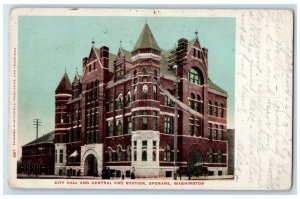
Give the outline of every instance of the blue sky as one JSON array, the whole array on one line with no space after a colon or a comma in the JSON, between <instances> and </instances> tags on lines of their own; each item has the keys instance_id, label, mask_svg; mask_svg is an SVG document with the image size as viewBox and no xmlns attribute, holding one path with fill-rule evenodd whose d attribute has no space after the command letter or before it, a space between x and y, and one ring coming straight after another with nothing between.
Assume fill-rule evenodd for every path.
<instances>
[{"instance_id":1,"label":"blue sky","mask_svg":"<svg viewBox=\"0 0 300 199\"><path fill-rule=\"evenodd\" d=\"M19 17L18 82L18 141L19 147L34 139L35 137L35 129L32 122L33 118L39 118L43 121L40 130L40 136L54 129L54 92L66 68L71 81L73 80L77 67L80 74L81 72L82 64L82 58L88 55L90 51L92 38L94 37L96 47L100 47L104 45L108 46L111 52L116 54L121 42L122 40L122 47L128 50L132 50L146 21L147 21L158 44L163 49L167 49L172 48L179 38L186 37L189 41L195 37L195 31L198 30L198 37L202 47L208 48L209 54L208 60L209 66L209 78L228 92L228 128L234 128L234 101L235 79L235 18L225 18L209 17L210 18L179 17L69 17L63 16L61 17L25 16L27 17Z\"/></svg>"}]
</instances>

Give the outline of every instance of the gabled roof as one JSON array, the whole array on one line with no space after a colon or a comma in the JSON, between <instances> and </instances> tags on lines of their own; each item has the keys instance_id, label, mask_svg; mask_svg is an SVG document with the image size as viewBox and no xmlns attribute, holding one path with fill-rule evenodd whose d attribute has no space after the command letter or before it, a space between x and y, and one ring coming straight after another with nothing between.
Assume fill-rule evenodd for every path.
<instances>
[{"instance_id":1,"label":"gabled roof","mask_svg":"<svg viewBox=\"0 0 300 199\"><path fill-rule=\"evenodd\" d=\"M219 92L227 96L227 92L220 87L216 84L209 79L211 78L208 78L209 87L208 87L210 90Z\"/></svg>"},{"instance_id":2,"label":"gabled roof","mask_svg":"<svg viewBox=\"0 0 300 199\"><path fill-rule=\"evenodd\" d=\"M150 29L148 24L145 24L141 34L140 35L138 40L133 50L134 51L138 49L142 49L149 48L159 51L161 50L158 45Z\"/></svg>"},{"instance_id":3,"label":"gabled roof","mask_svg":"<svg viewBox=\"0 0 300 199\"><path fill-rule=\"evenodd\" d=\"M56 95L58 93L71 93L72 91L72 87L68 76L66 72L65 72L62 78L55 91Z\"/></svg>"},{"instance_id":4,"label":"gabled roof","mask_svg":"<svg viewBox=\"0 0 300 199\"><path fill-rule=\"evenodd\" d=\"M54 143L54 131L52 131L50 132L45 135L43 135L43 136L28 143L23 146L23 147L26 146L32 145L34 144L49 143Z\"/></svg>"},{"instance_id":5,"label":"gabled roof","mask_svg":"<svg viewBox=\"0 0 300 199\"><path fill-rule=\"evenodd\" d=\"M115 58L116 58L116 55L110 52L109 53L109 63L108 70L111 72L113 72L114 68L113 66ZM93 47L94 51L96 54L98 60L100 61L100 49L98 48Z\"/></svg>"},{"instance_id":6,"label":"gabled roof","mask_svg":"<svg viewBox=\"0 0 300 199\"><path fill-rule=\"evenodd\" d=\"M125 60L130 61L131 61L131 56L132 58L131 53L131 52L123 48L120 48L120 50L125 57Z\"/></svg>"}]
</instances>

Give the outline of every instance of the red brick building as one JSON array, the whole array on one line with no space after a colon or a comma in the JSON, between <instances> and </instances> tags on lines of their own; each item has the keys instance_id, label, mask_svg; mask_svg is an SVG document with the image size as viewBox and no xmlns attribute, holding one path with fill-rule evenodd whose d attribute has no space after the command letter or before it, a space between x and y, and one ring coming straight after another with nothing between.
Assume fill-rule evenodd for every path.
<instances>
[{"instance_id":1,"label":"red brick building","mask_svg":"<svg viewBox=\"0 0 300 199\"><path fill-rule=\"evenodd\" d=\"M84 175L98 175L105 166L124 172L134 170L136 175L142 177L164 176L170 174L174 169L174 103L171 99L170 94L174 95L175 89L176 74L168 65L169 57L173 49L166 51L159 47L148 25L146 23L134 48L131 52L120 47L116 55L109 52L109 47L103 46L99 49L92 46L88 56L82 59L82 75L76 74L71 84L67 74L65 73L55 92L55 175L62 175L68 172ZM211 175L222 175L227 174L228 161L226 131L227 133L227 93L209 79L208 74L208 49L201 47L197 35L193 40L179 39L178 45L185 45L187 50L186 63L183 67L178 67L177 73L179 80L179 99L185 106L179 105L178 128L177 166L195 169L200 166L207 167Z\"/></svg>"},{"instance_id":2,"label":"red brick building","mask_svg":"<svg viewBox=\"0 0 300 199\"><path fill-rule=\"evenodd\" d=\"M55 159L54 161L55 156L54 151L54 145L53 141L54 137L54 133L53 131L33 141L22 146L21 168L19 169L20 173L27 174L36 175L34 174L43 175L53 175L54 173L54 165Z\"/></svg>"}]
</instances>

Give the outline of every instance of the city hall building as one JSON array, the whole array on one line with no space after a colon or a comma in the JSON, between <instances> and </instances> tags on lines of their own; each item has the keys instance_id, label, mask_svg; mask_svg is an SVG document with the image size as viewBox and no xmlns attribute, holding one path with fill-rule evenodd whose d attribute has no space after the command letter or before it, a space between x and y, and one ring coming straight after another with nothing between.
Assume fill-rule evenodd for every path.
<instances>
[{"instance_id":1,"label":"city hall building","mask_svg":"<svg viewBox=\"0 0 300 199\"><path fill-rule=\"evenodd\" d=\"M109 168L124 173L134 172L137 177L170 176L175 169L180 167L192 170L202 167L207 168L210 175L226 175L228 166L227 133L227 93L212 81L208 76L208 49L202 47L196 34L195 39L189 40L182 38L177 41L178 46L184 46L186 50L186 61L184 65L173 70L169 63L170 58L174 49L166 50L156 42L148 24L145 24L141 33L133 49L129 51L121 48L113 55L105 45L97 49L93 43L88 56L82 59L82 75L76 73L71 82L66 72L55 90L55 130L54 134L55 156L55 175L66 175L67 173L93 176L100 175L103 168ZM174 161L174 120L177 120L178 133L176 134L177 148L177 161ZM178 99L174 97L176 92L176 83L178 79ZM178 104L178 114L175 114L175 104Z\"/></svg>"}]
</instances>

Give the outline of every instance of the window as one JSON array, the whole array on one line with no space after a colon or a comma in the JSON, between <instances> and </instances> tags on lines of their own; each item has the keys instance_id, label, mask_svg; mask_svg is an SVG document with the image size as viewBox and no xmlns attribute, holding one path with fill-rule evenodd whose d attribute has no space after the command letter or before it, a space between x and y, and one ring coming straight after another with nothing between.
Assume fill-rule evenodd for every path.
<instances>
[{"instance_id":1,"label":"window","mask_svg":"<svg viewBox=\"0 0 300 199\"><path fill-rule=\"evenodd\" d=\"M153 111L153 115L152 119L153 119L152 123L153 127L152 129L156 131L157 130L158 120L158 112L157 111Z\"/></svg>"},{"instance_id":2,"label":"window","mask_svg":"<svg viewBox=\"0 0 300 199\"><path fill-rule=\"evenodd\" d=\"M171 148L169 144L168 143L165 147L165 160L168 162L172 161L171 156Z\"/></svg>"},{"instance_id":3,"label":"window","mask_svg":"<svg viewBox=\"0 0 300 199\"><path fill-rule=\"evenodd\" d=\"M91 131L90 134L90 143L93 144L94 142L94 131Z\"/></svg>"},{"instance_id":4,"label":"window","mask_svg":"<svg viewBox=\"0 0 300 199\"><path fill-rule=\"evenodd\" d=\"M108 162L111 162L112 160L112 150L110 149L108 149Z\"/></svg>"},{"instance_id":5,"label":"window","mask_svg":"<svg viewBox=\"0 0 300 199\"><path fill-rule=\"evenodd\" d=\"M223 140L224 138L224 126L222 125L219 127L221 128L220 133L220 139Z\"/></svg>"},{"instance_id":6,"label":"window","mask_svg":"<svg viewBox=\"0 0 300 199\"><path fill-rule=\"evenodd\" d=\"M200 71L195 67L194 67L190 69L189 72L189 82L195 84L199 84L197 85L203 84L203 79L201 75L202 75Z\"/></svg>"},{"instance_id":7,"label":"window","mask_svg":"<svg viewBox=\"0 0 300 199\"><path fill-rule=\"evenodd\" d=\"M221 149L218 149L217 159L218 163L222 163L222 153Z\"/></svg>"},{"instance_id":8,"label":"window","mask_svg":"<svg viewBox=\"0 0 300 199\"><path fill-rule=\"evenodd\" d=\"M134 157L134 161L137 161L137 141L134 141L133 143L134 149L133 147L134 153L134 155L133 153Z\"/></svg>"},{"instance_id":9,"label":"window","mask_svg":"<svg viewBox=\"0 0 300 199\"><path fill-rule=\"evenodd\" d=\"M197 119L195 122L194 131L194 135L198 137L199 136L200 124L200 123Z\"/></svg>"},{"instance_id":10,"label":"window","mask_svg":"<svg viewBox=\"0 0 300 199\"><path fill-rule=\"evenodd\" d=\"M116 130L117 135L121 135L122 133L122 124L121 120L118 120L117 123L116 127L117 125L117 130L116 128L117 132Z\"/></svg>"},{"instance_id":11,"label":"window","mask_svg":"<svg viewBox=\"0 0 300 199\"><path fill-rule=\"evenodd\" d=\"M64 115L62 114L60 114L60 123L64 123Z\"/></svg>"},{"instance_id":12,"label":"window","mask_svg":"<svg viewBox=\"0 0 300 199\"><path fill-rule=\"evenodd\" d=\"M123 108L123 101L122 94L120 93L117 98L117 109L119 109Z\"/></svg>"},{"instance_id":13,"label":"window","mask_svg":"<svg viewBox=\"0 0 300 199\"><path fill-rule=\"evenodd\" d=\"M224 106L221 102L220 109L220 117L223 118L224 118Z\"/></svg>"},{"instance_id":14,"label":"window","mask_svg":"<svg viewBox=\"0 0 300 199\"><path fill-rule=\"evenodd\" d=\"M142 161L147 161L147 140L143 140L142 143Z\"/></svg>"},{"instance_id":15,"label":"window","mask_svg":"<svg viewBox=\"0 0 300 199\"><path fill-rule=\"evenodd\" d=\"M126 151L126 161L131 161L131 146L129 146L131 145L127 146Z\"/></svg>"},{"instance_id":16,"label":"window","mask_svg":"<svg viewBox=\"0 0 300 199\"><path fill-rule=\"evenodd\" d=\"M153 72L154 80L157 80L157 70L154 70Z\"/></svg>"},{"instance_id":17,"label":"window","mask_svg":"<svg viewBox=\"0 0 300 199\"><path fill-rule=\"evenodd\" d=\"M212 109L212 102L213 101L209 100L209 105L208 109L209 111L209 115L212 115L213 110Z\"/></svg>"},{"instance_id":18,"label":"window","mask_svg":"<svg viewBox=\"0 0 300 199\"><path fill-rule=\"evenodd\" d=\"M195 95L192 93L191 92L189 103L189 107L192 109L194 109L194 105Z\"/></svg>"},{"instance_id":19,"label":"window","mask_svg":"<svg viewBox=\"0 0 300 199\"><path fill-rule=\"evenodd\" d=\"M131 105L131 95L129 90L126 96L126 107L130 107Z\"/></svg>"},{"instance_id":20,"label":"window","mask_svg":"<svg viewBox=\"0 0 300 199\"><path fill-rule=\"evenodd\" d=\"M143 76L143 81L144 83L148 82L148 77L147 76Z\"/></svg>"},{"instance_id":21,"label":"window","mask_svg":"<svg viewBox=\"0 0 300 199\"><path fill-rule=\"evenodd\" d=\"M217 118L218 116L218 104L219 103L215 102L214 107L214 114Z\"/></svg>"},{"instance_id":22,"label":"window","mask_svg":"<svg viewBox=\"0 0 300 199\"><path fill-rule=\"evenodd\" d=\"M63 151L64 150L60 149L59 160L60 163L63 163Z\"/></svg>"},{"instance_id":23,"label":"window","mask_svg":"<svg viewBox=\"0 0 300 199\"><path fill-rule=\"evenodd\" d=\"M117 66L116 64L116 68L115 72L116 76L116 80L122 79L124 75L123 64L118 64Z\"/></svg>"},{"instance_id":24,"label":"window","mask_svg":"<svg viewBox=\"0 0 300 199\"><path fill-rule=\"evenodd\" d=\"M57 150L55 150L55 164L57 161Z\"/></svg>"},{"instance_id":25,"label":"window","mask_svg":"<svg viewBox=\"0 0 300 199\"><path fill-rule=\"evenodd\" d=\"M153 85L153 99L155 100L159 99L157 97L157 86L155 85Z\"/></svg>"},{"instance_id":26,"label":"window","mask_svg":"<svg viewBox=\"0 0 300 199\"><path fill-rule=\"evenodd\" d=\"M108 135L109 137L113 136L113 126L112 122L108 122Z\"/></svg>"},{"instance_id":27,"label":"window","mask_svg":"<svg viewBox=\"0 0 300 199\"><path fill-rule=\"evenodd\" d=\"M110 97L108 104L108 110L109 112L113 111L114 105L112 97Z\"/></svg>"},{"instance_id":28,"label":"window","mask_svg":"<svg viewBox=\"0 0 300 199\"><path fill-rule=\"evenodd\" d=\"M138 121L137 112L134 112L133 115L134 116L133 119L133 130L138 130Z\"/></svg>"},{"instance_id":29,"label":"window","mask_svg":"<svg viewBox=\"0 0 300 199\"><path fill-rule=\"evenodd\" d=\"M148 71L145 69L143 69L143 73L144 75L148 75Z\"/></svg>"},{"instance_id":30,"label":"window","mask_svg":"<svg viewBox=\"0 0 300 199\"><path fill-rule=\"evenodd\" d=\"M143 99L147 99L148 88L147 84L144 84L142 87L142 89Z\"/></svg>"},{"instance_id":31,"label":"window","mask_svg":"<svg viewBox=\"0 0 300 199\"><path fill-rule=\"evenodd\" d=\"M209 123L209 139L212 139L212 125L213 124Z\"/></svg>"},{"instance_id":32,"label":"window","mask_svg":"<svg viewBox=\"0 0 300 199\"><path fill-rule=\"evenodd\" d=\"M122 150L120 146L118 146L117 149L117 161L122 161Z\"/></svg>"},{"instance_id":33,"label":"window","mask_svg":"<svg viewBox=\"0 0 300 199\"><path fill-rule=\"evenodd\" d=\"M131 117L127 117L126 121L128 122L126 122L127 128L127 133L130 134L131 134L132 128Z\"/></svg>"},{"instance_id":34,"label":"window","mask_svg":"<svg viewBox=\"0 0 300 199\"><path fill-rule=\"evenodd\" d=\"M152 160L155 161L156 161L156 146L157 148L156 143L158 142L154 141L153 142L153 147Z\"/></svg>"},{"instance_id":35,"label":"window","mask_svg":"<svg viewBox=\"0 0 300 199\"><path fill-rule=\"evenodd\" d=\"M193 120L189 120L189 135L192 136L193 134Z\"/></svg>"},{"instance_id":36,"label":"window","mask_svg":"<svg viewBox=\"0 0 300 199\"><path fill-rule=\"evenodd\" d=\"M134 102L136 100L137 92L137 86L134 86L133 98L132 99Z\"/></svg>"},{"instance_id":37,"label":"window","mask_svg":"<svg viewBox=\"0 0 300 199\"><path fill-rule=\"evenodd\" d=\"M209 163L213 163L213 149L211 148L209 148L209 154L208 161Z\"/></svg>"},{"instance_id":38,"label":"window","mask_svg":"<svg viewBox=\"0 0 300 199\"><path fill-rule=\"evenodd\" d=\"M215 135L214 137L217 141L218 137L218 125L215 124L214 126L215 128Z\"/></svg>"},{"instance_id":39,"label":"window","mask_svg":"<svg viewBox=\"0 0 300 199\"><path fill-rule=\"evenodd\" d=\"M170 119L173 119L169 116L165 116L165 133L170 134L171 134L172 126L172 120Z\"/></svg>"},{"instance_id":40,"label":"window","mask_svg":"<svg viewBox=\"0 0 300 199\"><path fill-rule=\"evenodd\" d=\"M165 105L171 107L172 106L172 102L170 98L166 95L165 96Z\"/></svg>"},{"instance_id":41,"label":"window","mask_svg":"<svg viewBox=\"0 0 300 199\"><path fill-rule=\"evenodd\" d=\"M61 133L59 136L59 143L64 143L63 135Z\"/></svg>"},{"instance_id":42,"label":"window","mask_svg":"<svg viewBox=\"0 0 300 199\"><path fill-rule=\"evenodd\" d=\"M198 95L197 94L196 98L194 106L195 106L194 109L196 111L200 112L200 108L199 110L200 105L199 107L200 101L200 96Z\"/></svg>"},{"instance_id":43,"label":"window","mask_svg":"<svg viewBox=\"0 0 300 199\"><path fill-rule=\"evenodd\" d=\"M148 112L149 111L145 110L143 112L143 120L142 118L143 124L143 130L147 130L148 128L148 119L147 114L148 116Z\"/></svg>"}]
</instances>

